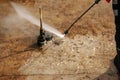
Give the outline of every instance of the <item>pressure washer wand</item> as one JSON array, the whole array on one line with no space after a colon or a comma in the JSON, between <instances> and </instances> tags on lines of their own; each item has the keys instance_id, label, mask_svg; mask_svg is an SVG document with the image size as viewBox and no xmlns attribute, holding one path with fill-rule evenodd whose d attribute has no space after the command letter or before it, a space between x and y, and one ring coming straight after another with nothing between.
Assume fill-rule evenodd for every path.
<instances>
[{"instance_id":1,"label":"pressure washer wand","mask_svg":"<svg viewBox=\"0 0 120 80\"><path fill-rule=\"evenodd\" d=\"M99 0L95 0L95 1L84 13L74 21L71 25L64 33L65 35L68 34L68 33L75 23L83 17L93 6L94 8L94 5L99 3L101 1Z\"/></svg>"}]
</instances>

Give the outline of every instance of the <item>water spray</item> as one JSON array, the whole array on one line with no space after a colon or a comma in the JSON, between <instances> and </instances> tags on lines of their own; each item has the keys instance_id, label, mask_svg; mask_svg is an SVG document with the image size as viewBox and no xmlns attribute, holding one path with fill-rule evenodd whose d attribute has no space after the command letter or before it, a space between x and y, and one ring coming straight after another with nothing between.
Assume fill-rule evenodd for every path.
<instances>
[{"instance_id":1,"label":"water spray","mask_svg":"<svg viewBox=\"0 0 120 80\"><path fill-rule=\"evenodd\" d=\"M18 14L18 15L32 23L38 26L40 26L40 22L39 19L38 19L35 17L31 15L31 13L22 6L19 4L12 2L10 2L12 6L16 11ZM42 25L43 25L43 29L44 29L49 32L61 38L64 38L64 34L63 34L56 29L49 25L43 22Z\"/></svg>"},{"instance_id":2,"label":"water spray","mask_svg":"<svg viewBox=\"0 0 120 80\"><path fill-rule=\"evenodd\" d=\"M83 13L83 14L74 21L70 26L64 33L65 35L68 34L68 33L72 27L73 27L76 22L77 24L77 21L81 19L89 10L101 1L102 0L95 0L95 2L84 12Z\"/></svg>"}]
</instances>

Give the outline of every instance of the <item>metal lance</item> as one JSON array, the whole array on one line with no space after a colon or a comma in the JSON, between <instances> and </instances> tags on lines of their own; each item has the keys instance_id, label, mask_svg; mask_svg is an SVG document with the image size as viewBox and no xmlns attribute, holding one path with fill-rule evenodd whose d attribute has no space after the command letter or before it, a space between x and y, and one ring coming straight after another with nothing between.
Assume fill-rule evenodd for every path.
<instances>
[{"instance_id":1,"label":"metal lance","mask_svg":"<svg viewBox=\"0 0 120 80\"><path fill-rule=\"evenodd\" d=\"M86 11L82 13L82 15L77 18L70 26L66 31L64 31L65 36L67 33L68 35L68 33L72 27L73 27L76 22L77 24L77 21L81 19L91 8L95 6L95 4L97 4L102 0L95 0L95 1Z\"/></svg>"}]
</instances>

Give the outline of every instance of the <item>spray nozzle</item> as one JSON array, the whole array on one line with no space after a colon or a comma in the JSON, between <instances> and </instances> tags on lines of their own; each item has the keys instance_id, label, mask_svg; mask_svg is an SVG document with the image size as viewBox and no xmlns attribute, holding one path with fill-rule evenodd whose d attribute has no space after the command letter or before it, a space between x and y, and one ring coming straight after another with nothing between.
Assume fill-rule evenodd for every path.
<instances>
[{"instance_id":1,"label":"spray nozzle","mask_svg":"<svg viewBox=\"0 0 120 80\"><path fill-rule=\"evenodd\" d=\"M67 29L64 33L65 35L68 34L68 30Z\"/></svg>"}]
</instances>

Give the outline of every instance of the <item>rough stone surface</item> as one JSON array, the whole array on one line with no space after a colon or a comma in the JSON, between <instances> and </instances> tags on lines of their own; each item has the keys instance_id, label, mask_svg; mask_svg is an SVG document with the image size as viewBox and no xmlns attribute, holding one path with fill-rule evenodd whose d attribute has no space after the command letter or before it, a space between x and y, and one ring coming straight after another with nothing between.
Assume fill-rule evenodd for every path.
<instances>
[{"instance_id":1,"label":"rough stone surface","mask_svg":"<svg viewBox=\"0 0 120 80\"><path fill-rule=\"evenodd\" d=\"M102 1L95 7L81 20L76 23L70 32L65 38L61 39L57 37L54 37L54 39L46 44L43 48L42 50L38 49L34 46L34 42L35 44L39 32L39 28L35 25L34 25L20 17L17 14L10 4L8 0L0 0L0 55L0 80L118 80L117 71L113 64L113 60L116 53L115 44L114 39L115 29L112 11L110 5ZM92 4L92 1L78 0L10 0L22 5L35 16L39 18L38 8L41 7L43 8L43 18L46 23L53 26L57 29L62 32L69 27L74 20L91 4Z\"/></svg>"}]
</instances>

